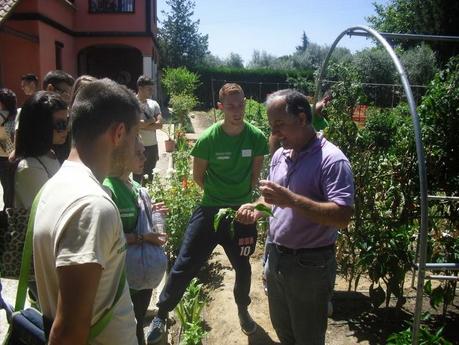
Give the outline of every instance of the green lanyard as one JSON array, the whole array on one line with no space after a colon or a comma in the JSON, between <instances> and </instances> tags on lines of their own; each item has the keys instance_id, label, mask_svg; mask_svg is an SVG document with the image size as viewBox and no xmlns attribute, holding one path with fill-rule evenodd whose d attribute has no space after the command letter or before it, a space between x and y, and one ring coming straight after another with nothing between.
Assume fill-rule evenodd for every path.
<instances>
[{"instance_id":1,"label":"green lanyard","mask_svg":"<svg viewBox=\"0 0 459 345\"><path fill-rule=\"evenodd\" d=\"M34 199L29 217L23 252L18 286L15 307L15 312L24 309L25 302L30 271L30 267L32 260L32 251L33 247L32 243L33 237L33 230L36 212L39 201L43 188L42 188ZM126 281L124 265L122 271L120 278L114 301L111 307L105 310L100 319L95 324L91 326L90 331L89 339L93 339L99 335L102 332L112 319L114 308L119 300L124 290Z\"/></svg>"}]
</instances>

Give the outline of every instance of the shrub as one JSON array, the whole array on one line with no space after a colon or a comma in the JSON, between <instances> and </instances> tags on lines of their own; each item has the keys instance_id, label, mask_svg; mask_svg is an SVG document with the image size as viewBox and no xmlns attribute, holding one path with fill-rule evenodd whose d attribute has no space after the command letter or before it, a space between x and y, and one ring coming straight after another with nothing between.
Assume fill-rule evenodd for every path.
<instances>
[{"instance_id":1,"label":"shrub","mask_svg":"<svg viewBox=\"0 0 459 345\"><path fill-rule=\"evenodd\" d=\"M186 118L189 112L195 107L197 103L197 98L190 94L180 93L182 94L172 94L169 103L173 110L173 114L176 118L178 123L183 127L184 127L186 123Z\"/></svg>"},{"instance_id":2,"label":"shrub","mask_svg":"<svg viewBox=\"0 0 459 345\"><path fill-rule=\"evenodd\" d=\"M161 80L163 86L169 96L178 95L180 94L193 95L200 83L198 75L190 71L184 67L177 68L165 68L163 76Z\"/></svg>"}]
</instances>

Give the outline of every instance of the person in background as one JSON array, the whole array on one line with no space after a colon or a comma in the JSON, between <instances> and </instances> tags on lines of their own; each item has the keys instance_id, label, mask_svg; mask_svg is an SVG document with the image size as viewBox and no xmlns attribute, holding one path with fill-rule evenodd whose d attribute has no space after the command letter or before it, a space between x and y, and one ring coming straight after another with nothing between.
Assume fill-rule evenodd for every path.
<instances>
[{"instance_id":1,"label":"person in background","mask_svg":"<svg viewBox=\"0 0 459 345\"><path fill-rule=\"evenodd\" d=\"M270 218L269 233L271 242L268 246L266 278L270 315L275 331L283 345L320 345L324 344L327 325L328 303L333 292L336 269L335 244L339 228L347 227L353 213L354 184L350 163L343 153L313 128L311 109L306 97L297 91L288 89L278 91L269 96L266 103L269 122L273 135L282 142L282 147L277 150L270 161L269 181L260 181L260 189L264 202L272 208L274 216ZM236 218L243 223L252 223L262 216L260 212L255 210L255 204L241 205Z\"/></svg>"},{"instance_id":2,"label":"person in background","mask_svg":"<svg viewBox=\"0 0 459 345\"><path fill-rule=\"evenodd\" d=\"M53 145L62 145L66 140L68 132L68 126L67 103L57 94L53 92L42 91L38 91L27 100L22 108L16 140L15 147L15 158L18 162L14 182L15 207L21 208L30 209L33 201L36 195L41 188L60 168L60 164L53 150Z\"/></svg>"},{"instance_id":3,"label":"person in background","mask_svg":"<svg viewBox=\"0 0 459 345\"><path fill-rule=\"evenodd\" d=\"M4 204L11 208L13 200L9 200L12 193L12 186L9 180L9 156L14 150L15 124L15 120L17 113L17 101L15 93L11 90L6 88L1 88L0 91L0 179L3 189L3 198Z\"/></svg>"},{"instance_id":4,"label":"person in background","mask_svg":"<svg viewBox=\"0 0 459 345\"><path fill-rule=\"evenodd\" d=\"M143 256L147 252L141 247L145 245L156 246L157 250L153 262L145 260L136 263L140 265L155 265L147 272L145 267L136 267L130 259L126 263L126 271L137 324L137 337L139 345L145 345L145 340L143 328L145 315L154 289L160 282L165 272L167 264L167 257L162 246L166 243L167 235L163 232L159 232L153 228L152 211L166 213L167 210L162 203L152 205L146 189L129 177L131 173L142 173L145 161L144 148L139 139L135 148L135 154L127 164L115 164L108 177L104 180L104 186L108 187L112 194L112 198L119 210L123 226L123 230L128 246L128 258L131 251L143 251ZM140 273L149 276L139 280L137 271L141 269L145 270Z\"/></svg>"},{"instance_id":5,"label":"person in background","mask_svg":"<svg viewBox=\"0 0 459 345\"><path fill-rule=\"evenodd\" d=\"M52 148L56 144L62 144L66 139L68 133L67 128L67 105L58 94L52 92L38 91L27 100L22 108L18 129L16 133L14 160L11 164L16 167L13 180L14 186L14 207L30 210L35 197L44 184L59 170L60 164ZM35 281L30 281L28 285L30 302L37 306L38 298Z\"/></svg>"},{"instance_id":6,"label":"person in background","mask_svg":"<svg viewBox=\"0 0 459 345\"><path fill-rule=\"evenodd\" d=\"M89 84L99 79L89 75L82 75L76 79L74 83L71 91L71 95L69 103L69 109L71 108L80 89Z\"/></svg>"},{"instance_id":7,"label":"person in background","mask_svg":"<svg viewBox=\"0 0 459 345\"><path fill-rule=\"evenodd\" d=\"M247 310L250 303L251 268L249 259L255 247L257 232L255 224L246 225L235 222L233 235L229 221L222 221L216 232L214 228L214 217L221 208L230 207L237 210L241 205L251 201L253 188L257 185L264 157L268 152L267 141L260 129L244 121L245 109L245 95L239 84L227 83L220 88L218 108L223 111L224 119L208 128L200 137L191 151L193 158L193 178L204 191L202 202L193 212L183 239L179 254L170 272L165 286L159 297L157 317L153 318L148 337L148 344L157 344L162 338L168 313L173 310L180 300L188 285L208 259L215 247L219 244L223 247L236 273L234 296L237 306L240 325L242 330L247 336L256 332L257 326Z\"/></svg>"},{"instance_id":8,"label":"person in background","mask_svg":"<svg viewBox=\"0 0 459 345\"><path fill-rule=\"evenodd\" d=\"M140 109L137 99L131 91L109 79L101 79L88 84L79 91L71 109L72 150L69 157L55 176L44 186L37 206L33 238L34 266L40 304L45 319L52 320L48 345L66 344L79 345L91 344L130 345L137 344L135 319L128 286L125 282L124 271L126 244L118 209L101 184L114 164L124 164L134 155L140 115ZM90 327L98 322L107 309L111 309L111 317L101 332L90 341ZM118 289L124 285L123 289L117 294Z\"/></svg>"},{"instance_id":9,"label":"person in background","mask_svg":"<svg viewBox=\"0 0 459 345\"><path fill-rule=\"evenodd\" d=\"M144 76L140 76L137 81L138 90L137 97L140 103L142 111L142 116L140 124L140 134L142 142L145 148L145 152L146 160L142 174L135 174L134 177L135 181L142 183L143 175L148 175L147 181L151 182L153 169L154 169L159 158L157 137L155 131L162 128L163 120L159 104L155 100L151 99L153 95L155 83L150 77Z\"/></svg>"},{"instance_id":10,"label":"person in background","mask_svg":"<svg viewBox=\"0 0 459 345\"><path fill-rule=\"evenodd\" d=\"M45 75L42 85L44 90L58 93L67 104L70 104L72 93L72 88L75 81L73 77L69 74L61 70L52 70ZM53 149L58 159L61 164L66 160L69 154L71 145L69 136L66 141L62 144L53 146Z\"/></svg>"},{"instance_id":11,"label":"person in background","mask_svg":"<svg viewBox=\"0 0 459 345\"><path fill-rule=\"evenodd\" d=\"M38 78L35 74L30 73L23 75L21 78L21 88L25 95L29 96L33 95L36 91L38 91L39 86L39 82Z\"/></svg>"}]
</instances>

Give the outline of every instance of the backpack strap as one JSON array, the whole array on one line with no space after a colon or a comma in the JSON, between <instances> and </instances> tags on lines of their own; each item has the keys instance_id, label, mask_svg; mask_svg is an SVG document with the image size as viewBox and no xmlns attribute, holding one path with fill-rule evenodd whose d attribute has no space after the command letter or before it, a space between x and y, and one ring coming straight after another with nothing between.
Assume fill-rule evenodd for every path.
<instances>
[{"instance_id":1,"label":"backpack strap","mask_svg":"<svg viewBox=\"0 0 459 345\"><path fill-rule=\"evenodd\" d=\"M46 166L38 157L34 157L42 166L46 172L48 176L48 178L51 178L52 176Z\"/></svg>"},{"instance_id":2,"label":"backpack strap","mask_svg":"<svg viewBox=\"0 0 459 345\"><path fill-rule=\"evenodd\" d=\"M22 256L21 264L20 273L17 291L15 307L15 312L23 309L25 304L27 289L28 282L30 273L30 267L32 260L32 252L33 246L32 242L33 238L33 229L36 211L43 188L43 186L36 196L33 202L29 217L24 246Z\"/></svg>"},{"instance_id":3,"label":"backpack strap","mask_svg":"<svg viewBox=\"0 0 459 345\"><path fill-rule=\"evenodd\" d=\"M22 258L19 280L17 291L15 307L14 311L18 311L24 309L25 302L26 298L27 288L30 272L30 266L32 261L33 237L33 230L36 212L36 211L43 188L43 186L34 199L29 217ZM106 310L101 317L95 324L91 326L90 331L89 339L93 339L99 335L102 332L112 319L114 308L120 299L124 290L126 281L125 270L123 265L121 276L112 306Z\"/></svg>"}]
</instances>

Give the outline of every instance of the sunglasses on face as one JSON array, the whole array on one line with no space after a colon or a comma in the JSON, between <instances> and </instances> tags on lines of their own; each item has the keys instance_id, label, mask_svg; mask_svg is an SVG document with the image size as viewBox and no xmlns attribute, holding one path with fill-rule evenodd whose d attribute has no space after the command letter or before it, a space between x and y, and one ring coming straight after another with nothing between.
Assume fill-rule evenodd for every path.
<instances>
[{"instance_id":1,"label":"sunglasses on face","mask_svg":"<svg viewBox=\"0 0 459 345\"><path fill-rule=\"evenodd\" d=\"M55 122L54 122L53 126L54 130L59 131L64 131L68 129L68 120L59 120Z\"/></svg>"}]
</instances>

